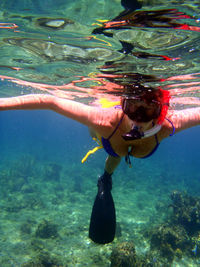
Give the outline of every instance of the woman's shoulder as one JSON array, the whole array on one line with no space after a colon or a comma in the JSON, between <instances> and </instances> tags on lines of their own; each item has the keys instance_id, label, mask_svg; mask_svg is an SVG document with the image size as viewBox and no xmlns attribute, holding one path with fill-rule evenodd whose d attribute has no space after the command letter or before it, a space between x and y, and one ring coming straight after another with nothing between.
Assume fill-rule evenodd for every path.
<instances>
[{"instance_id":1,"label":"woman's shoulder","mask_svg":"<svg viewBox=\"0 0 200 267\"><path fill-rule=\"evenodd\" d=\"M169 136L170 134L175 133L175 134L181 131L200 124L200 107L195 107L197 108L191 108L180 110L169 110L165 119L163 123L162 128L160 132L160 136L161 138L165 138Z\"/></svg>"},{"instance_id":2,"label":"woman's shoulder","mask_svg":"<svg viewBox=\"0 0 200 267\"><path fill-rule=\"evenodd\" d=\"M162 126L162 127L158 134L157 133L159 140L160 141L165 138L169 137L170 135L174 133L175 130L174 111L170 110L168 110L167 115L164 120Z\"/></svg>"},{"instance_id":3,"label":"woman's shoulder","mask_svg":"<svg viewBox=\"0 0 200 267\"><path fill-rule=\"evenodd\" d=\"M111 132L114 130L121 117L122 111L112 108L98 108L92 115L92 119L91 117L92 123L92 128L101 135L106 137Z\"/></svg>"}]
</instances>

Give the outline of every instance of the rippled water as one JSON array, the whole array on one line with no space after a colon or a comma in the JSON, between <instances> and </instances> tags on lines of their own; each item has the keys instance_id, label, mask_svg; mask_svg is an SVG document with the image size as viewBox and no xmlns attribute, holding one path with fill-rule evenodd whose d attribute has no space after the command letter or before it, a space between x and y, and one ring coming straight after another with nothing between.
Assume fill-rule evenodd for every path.
<instances>
[{"instance_id":1,"label":"rippled water","mask_svg":"<svg viewBox=\"0 0 200 267\"><path fill-rule=\"evenodd\" d=\"M152 20L147 13L138 15L140 23L135 18L131 26L105 29L104 34L93 34L94 29L102 26L102 20L113 20L123 9L119 1L68 1L60 0L56 2L56 10L54 1L1 1L0 26L0 44L1 48L0 57L0 73L1 81L0 86L1 96L10 96L31 93L45 92L55 94L62 97L70 98L89 103L107 93L107 83L106 73L137 73L141 75L152 75L156 76L156 81L148 81L144 79L143 83L149 83L154 86L160 86L167 90L182 88L181 96L199 97L199 89L200 77L199 73L200 29L200 13L198 1L187 1L182 4L178 1L168 1L167 6L161 1L148 5L144 0L142 10L150 11L165 9L176 9L176 13L166 12L156 20ZM122 52L122 41L132 46L132 51L128 55ZM186 30L176 25L187 25ZM113 94L117 93L113 85ZM115 78L113 83L118 84ZM162 18L168 19L161 22ZM177 104L176 108L180 108Z\"/></svg>"}]
</instances>

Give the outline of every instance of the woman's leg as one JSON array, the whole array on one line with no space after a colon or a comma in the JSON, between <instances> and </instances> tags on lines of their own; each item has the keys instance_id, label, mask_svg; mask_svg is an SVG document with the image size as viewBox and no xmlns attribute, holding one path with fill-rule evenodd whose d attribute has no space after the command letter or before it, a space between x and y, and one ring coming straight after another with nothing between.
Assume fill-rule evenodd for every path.
<instances>
[{"instance_id":1,"label":"woman's leg","mask_svg":"<svg viewBox=\"0 0 200 267\"><path fill-rule=\"evenodd\" d=\"M108 156L106 160L105 167L105 171L110 174L112 174L119 164L121 160L121 157L118 157Z\"/></svg>"}]
</instances>

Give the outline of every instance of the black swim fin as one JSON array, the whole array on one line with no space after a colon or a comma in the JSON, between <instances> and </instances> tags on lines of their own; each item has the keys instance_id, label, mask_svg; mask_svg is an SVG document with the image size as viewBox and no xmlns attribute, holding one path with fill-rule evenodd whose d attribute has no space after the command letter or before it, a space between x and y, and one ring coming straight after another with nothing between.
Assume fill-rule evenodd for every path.
<instances>
[{"instance_id":1,"label":"black swim fin","mask_svg":"<svg viewBox=\"0 0 200 267\"><path fill-rule=\"evenodd\" d=\"M104 244L112 242L115 236L116 222L115 208L114 203L111 192L112 186L112 178L110 174L108 174L105 170L105 173L99 178L98 183L98 192L96 196L92 211L89 230L89 237L96 243L100 244Z\"/></svg>"},{"instance_id":2,"label":"black swim fin","mask_svg":"<svg viewBox=\"0 0 200 267\"><path fill-rule=\"evenodd\" d=\"M121 53L126 54L130 54L132 51L134 47L132 44L124 41L120 41L119 39L120 44L121 42L122 48L123 49L117 50Z\"/></svg>"},{"instance_id":3,"label":"black swim fin","mask_svg":"<svg viewBox=\"0 0 200 267\"><path fill-rule=\"evenodd\" d=\"M140 3L136 0L121 0L121 4L125 9L126 10L133 11L137 9L140 9L142 7L141 3Z\"/></svg>"},{"instance_id":4,"label":"black swim fin","mask_svg":"<svg viewBox=\"0 0 200 267\"><path fill-rule=\"evenodd\" d=\"M142 4L136 0L121 0L121 4L124 8L125 10L121 12L118 16L113 19L112 21L116 21L123 20L123 17L126 16L134 11L138 9L141 9L142 8Z\"/></svg>"}]
</instances>

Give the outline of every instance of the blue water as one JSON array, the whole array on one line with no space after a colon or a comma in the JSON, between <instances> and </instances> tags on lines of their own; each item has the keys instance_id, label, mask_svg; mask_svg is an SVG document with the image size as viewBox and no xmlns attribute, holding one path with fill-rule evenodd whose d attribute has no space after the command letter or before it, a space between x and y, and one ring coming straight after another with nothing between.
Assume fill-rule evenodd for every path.
<instances>
[{"instance_id":1,"label":"blue water","mask_svg":"<svg viewBox=\"0 0 200 267\"><path fill-rule=\"evenodd\" d=\"M91 209L96 190L96 180L103 172L106 155L104 151L100 150L88 158L87 162L82 165L81 160L90 149L96 146L89 134L87 127L51 111L38 111L4 111L0 113L0 168L1 172L0 207L2 211L0 217L0 266L25 266L33 261L36 267L41 261L41 257L47 257L50 262L56 261L58 266L110 266L110 255L114 246L126 242L134 241L138 255L143 256L149 250L150 238L144 235L144 232L161 223L165 223L171 211L167 208L171 205L170 194L174 191L187 192L190 196L199 197L200 188L199 173L200 141L199 143L200 126L193 127L164 140L154 155L147 159L132 159L132 169L128 168L123 160L113 176L113 195L116 203L117 217L123 233L111 245L97 246L88 239L88 228ZM86 77L92 72L97 72L107 58L92 60L82 57L64 56L62 47L66 44L93 48L97 46L112 52L111 59L120 57L119 62L124 62L120 55L114 53L121 48L116 35L113 39L103 36L98 36L103 40L112 43L111 48L95 41L88 42L84 39L78 40L91 34L96 19L111 19L119 14L123 9L118 1L67 1L56 1L57 10L54 1L18 1L1 1L0 6L2 11L0 22L16 23L19 27L19 32L8 29L1 29L0 75L12 77L19 80L59 85L72 82L77 76ZM180 61L171 62L125 58L127 68L135 72L158 75L163 78L175 75L195 73L199 73L199 32L176 32L178 38L182 35L185 41L179 40L177 45L172 45L173 37L169 42L169 50L166 43L159 49L157 41L154 48L141 48L141 44L133 44L143 51L177 57L182 57ZM6 78L0 80L1 97L42 92L38 89L30 86L18 85ZM36 27L36 20L41 17L67 17L75 22L74 27L57 30ZM55 223L60 237L44 239L36 236L38 226L45 220ZM170 266L198 266L199 255L191 255L189 247L188 251L183 250L182 257L175 257ZM48 36L52 43L62 45L56 50L62 58L55 58L53 52L48 59L39 44L48 41ZM186 5L180 6L187 14L192 15L197 19L199 15L199 3L187 1ZM61 167L58 180L47 175L52 163ZM163 8L178 7L178 0L176 4L163 2ZM89 97L86 90L84 99L77 97L78 101L87 102ZM33 39L37 41L37 48L29 49ZM27 222L31 231L27 234L23 227ZM200 27L199 21L188 21L192 24ZM192 244L196 244L199 234L198 230ZM17 71L9 67L18 67L23 69ZM199 92L188 95L199 97ZM25 37L29 42L27 47L24 42ZM154 7L146 5L147 10ZM158 251L156 261L160 260ZM199 83L199 76L194 80ZM173 29L168 29L169 34ZM87 84L82 84L85 89Z\"/></svg>"}]
</instances>

